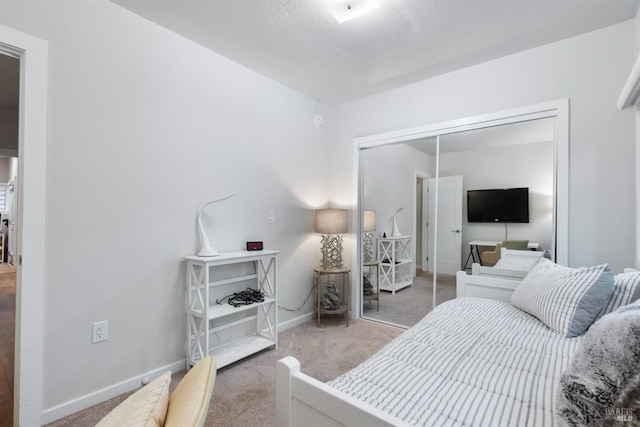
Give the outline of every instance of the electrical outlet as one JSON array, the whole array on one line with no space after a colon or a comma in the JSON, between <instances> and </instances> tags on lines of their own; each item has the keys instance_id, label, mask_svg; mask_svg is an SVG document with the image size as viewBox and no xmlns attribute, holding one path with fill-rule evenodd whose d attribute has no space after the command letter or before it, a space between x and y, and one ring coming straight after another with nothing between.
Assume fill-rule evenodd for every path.
<instances>
[{"instance_id":1,"label":"electrical outlet","mask_svg":"<svg viewBox=\"0 0 640 427\"><path fill-rule=\"evenodd\" d=\"M92 344L108 340L108 321L104 321L94 322L92 330Z\"/></svg>"}]
</instances>

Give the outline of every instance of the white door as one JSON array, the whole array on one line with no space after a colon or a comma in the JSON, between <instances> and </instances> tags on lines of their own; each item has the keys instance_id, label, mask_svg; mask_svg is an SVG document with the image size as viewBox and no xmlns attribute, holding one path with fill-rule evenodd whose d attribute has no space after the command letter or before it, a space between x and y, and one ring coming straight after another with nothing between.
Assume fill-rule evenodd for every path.
<instances>
[{"instance_id":1,"label":"white door","mask_svg":"<svg viewBox=\"0 0 640 427\"><path fill-rule=\"evenodd\" d=\"M441 274L454 275L461 269L462 221L462 212L463 192L462 187L463 177L459 176L439 177L438 200L437 206L435 200L436 194L435 187L437 181L433 178L429 180L429 216L430 230L435 229L430 225L435 224L435 206L438 210L437 227L437 273ZM429 236L430 256L429 269L433 272L432 259L436 252L433 248L433 235Z\"/></svg>"}]
</instances>

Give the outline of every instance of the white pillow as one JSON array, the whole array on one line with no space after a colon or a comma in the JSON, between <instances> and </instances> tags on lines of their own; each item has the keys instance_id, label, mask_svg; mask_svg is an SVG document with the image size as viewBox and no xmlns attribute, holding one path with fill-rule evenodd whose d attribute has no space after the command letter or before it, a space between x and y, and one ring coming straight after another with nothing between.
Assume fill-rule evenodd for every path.
<instances>
[{"instance_id":1,"label":"white pillow","mask_svg":"<svg viewBox=\"0 0 640 427\"><path fill-rule=\"evenodd\" d=\"M536 317L551 329L566 337L575 337L583 334L595 320L600 312L609 300L613 291L614 275L608 264L604 264L587 268L571 268L558 265L543 257L528 273L512 294L511 304Z\"/></svg>"},{"instance_id":2,"label":"white pillow","mask_svg":"<svg viewBox=\"0 0 640 427\"><path fill-rule=\"evenodd\" d=\"M95 426L98 427L156 427L163 426L166 418L169 401L169 391L171 380L171 372L167 371L158 378L148 384L137 391L122 402Z\"/></svg>"},{"instance_id":3,"label":"white pillow","mask_svg":"<svg viewBox=\"0 0 640 427\"><path fill-rule=\"evenodd\" d=\"M631 269L625 269L625 273L622 273L615 275L614 280L613 292L607 303L598 315L596 319L601 317L618 309L618 308L632 303L640 298L640 271Z\"/></svg>"}]
</instances>

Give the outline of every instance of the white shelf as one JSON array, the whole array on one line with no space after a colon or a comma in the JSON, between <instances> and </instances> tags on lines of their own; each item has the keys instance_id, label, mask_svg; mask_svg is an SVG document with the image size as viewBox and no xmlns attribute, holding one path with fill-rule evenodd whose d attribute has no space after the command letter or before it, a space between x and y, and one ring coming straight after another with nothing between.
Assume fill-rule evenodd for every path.
<instances>
[{"instance_id":1,"label":"white shelf","mask_svg":"<svg viewBox=\"0 0 640 427\"><path fill-rule=\"evenodd\" d=\"M399 259L398 258L397 263L393 264L389 262L385 262L381 261L380 264L385 266L389 266L393 265L398 266L410 263L412 263L412 260L408 259Z\"/></svg>"},{"instance_id":2,"label":"white shelf","mask_svg":"<svg viewBox=\"0 0 640 427\"><path fill-rule=\"evenodd\" d=\"M235 307L229 304L226 301L221 304L214 304L209 306L207 310L207 319L211 320L214 319L238 313L255 308L261 306L275 303L277 299L270 297L265 297L265 300L262 302L257 302L252 304ZM190 310L192 314L197 316L202 317L202 310Z\"/></svg>"},{"instance_id":3,"label":"white shelf","mask_svg":"<svg viewBox=\"0 0 640 427\"><path fill-rule=\"evenodd\" d=\"M394 292L402 289L406 287L412 286L413 282L412 280L405 280L403 281L399 281L395 282L395 285L393 286L383 284L382 283L380 288L381 290Z\"/></svg>"},{"instance_id":4,"label":"white shelf","mask_svg":"<svg viewBox=\"0 0 640 427\"><path fill-rule=\"evenodd\" d=\"M399 290L413 285L413 267L412 244L412 236L401 236L397 237L378 238L378 260L380 263L380 289L386 291L390 291L394 294Z\"/></svg>"},{"instance_id":5,"label":"white shelf","mask_svg":"<svg viewBox=\"0 0 640 427\"><path fill-rule=\"evenodd\" d=\"M224 252L217 256L212 257L187 256L183 258L189 261L202 262L211 265L221 265L255 260L269 256L278 254L282 251L272 250L264 250L260 251L242 251Z\"/></svg>"},{"instance_id":6,"label":"white shelf","mask_svg":"<svg viewBox=\"0 0 640 427\"><path fill-rule=\"evenodd\" d=\"M276 341L258 336L251 336L216 349L210 350L209 353L215 355L217 368L221 368L260 351L276 345Z\"/></svg>"},{"instance_id":7,"label":"white shelf","mask_svg":"<svg viewBox=\"0 0 640 427\"><path fill-rule=\"evenodd\" d=\"M187 340L187 369L209 354L215 355L218 368L231 364L261 350L277 345L278 330L277 325L277 256L281 251L265 250L261 251L240 251L223 253L216 257L207 257L187 256L187 299L188 303ZM212 292L213 288L242 283L252 289L261 289L265 295L265 301L234 307L225 300L222 304L209 304L220 291ZM243 273L234 277L215 280L212 271L220 266L241 263L248 264L247 268L241 267ZM230 295L234 288L221 288L227 289ZM254 272L246 272L252 266ZM238 316L231 315L245 313Z\"/></svg>"}]
</instances>

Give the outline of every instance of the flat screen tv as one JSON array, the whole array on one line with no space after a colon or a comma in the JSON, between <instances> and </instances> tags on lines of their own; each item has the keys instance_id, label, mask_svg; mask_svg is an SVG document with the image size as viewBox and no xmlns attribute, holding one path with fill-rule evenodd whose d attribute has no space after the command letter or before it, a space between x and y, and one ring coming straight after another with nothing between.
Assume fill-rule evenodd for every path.
<instances>
[{"instance_id":1,"label":"flat screen tv","mask_svg":"<svg viewBox=\"0 0 640 427\"><path fill-rule=\"evenodd\" d=\"M511 188L503 189L468 190L467 195L467 218L468 222L490 222L513 223L529 223L529 205L528 188Z\"/></svg>"}]
</instances>

